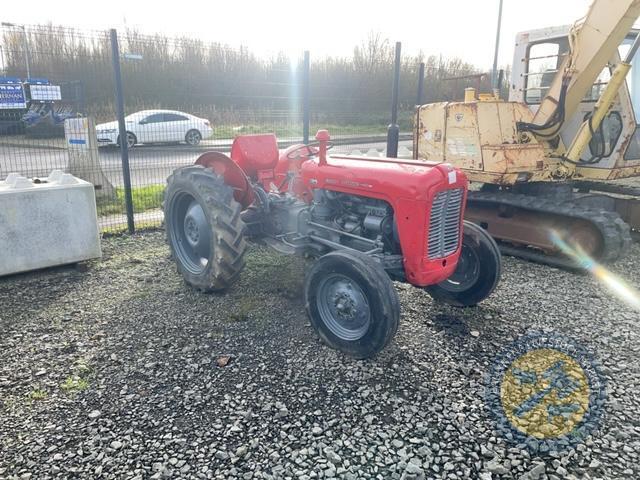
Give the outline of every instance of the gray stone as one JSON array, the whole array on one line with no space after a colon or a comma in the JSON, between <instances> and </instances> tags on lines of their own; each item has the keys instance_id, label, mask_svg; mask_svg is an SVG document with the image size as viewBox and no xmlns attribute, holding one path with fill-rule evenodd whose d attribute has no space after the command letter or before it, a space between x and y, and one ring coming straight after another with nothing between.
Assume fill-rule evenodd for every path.
<instances>
[{"instance_id":1,"label":"gray stone","mask_svg":"<svg viewBox=\"0 0 640 480\"><path fill-rule=\"evenodd\" d=\"M222 450L218 450L215 454L215 458L219 460L226 460L229 458L229 454L226 452ZM180 463L178 463L178 468L180 465Z\"/></svg>"},{"instance_id":2,"label":"gray stone","mask_svg":"<svg viewBox=\"0 0 640 480\"><path fill-rule=\"evenodd\" d=\"M519 480L538 480L545 472L546 467L544 463L538 463L532 468L524 474L519 477Z\"/></svg>"},{"instance_id":3,"label":"gray stone","mask_svg":"<svg viewBox=\"0 0 640 480\"><path fill-rule=\"evenodd\" d=\"M501 464L499 462L496 458L486 463L486 468L489 472L500 475L506 475L510 471Z\"/></svg>"},{"instance_id":4,"label":"gray stone","mask_svg":"<svg viewBox=\"0 0 640 480\"><path fill-rule=\"evenodd\" d=\"M327 458L332 464L336 465L340 465L342 462L342 458L334 451L330 449L325 449L325 454Z\"/></svg>"},{"instance_id":5,"label":"gray stone","mask_svg":"<svg viewBox=\"0 0 640 480\"><path fill-rule=\"evenodd\" d=\"M402 448L404 446L404 442L403 441L398 439L395 439L391 442L394 447L398 449Z\"/></svg>"},{"instance_id":6,"label":"gray stone","mask_svg":"<svg viewBox=\"0 0 640 480\"><path fill-rule=\"evenodd\" d=\"M594 459L590 462L589 467L590 468L595 469L599 468L602 464L599 460L595 459Z\"/></svg>"}]
</instances>

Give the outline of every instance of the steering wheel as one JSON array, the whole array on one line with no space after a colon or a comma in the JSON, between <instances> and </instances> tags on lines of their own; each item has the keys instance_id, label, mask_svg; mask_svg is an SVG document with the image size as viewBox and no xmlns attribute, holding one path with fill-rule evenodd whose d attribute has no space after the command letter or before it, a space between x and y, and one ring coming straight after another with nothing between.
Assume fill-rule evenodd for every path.
<instances>
[{"instance_id":1,"label":"steering wheel","mask_svg":"<svg viewBox=\"0 0 640 480\"><path fill-rule=\"evenodd\" d=\"M298 159L303 156L310 158L314 157L319 154L319 150L320 142L312 142L312 143L300 145L286 154L286 158L290 160L294 160ZM333 148L333 143L327 141L327 150ZM306 152L306 155L303 153Z\"/></svg>"}]
</instances>

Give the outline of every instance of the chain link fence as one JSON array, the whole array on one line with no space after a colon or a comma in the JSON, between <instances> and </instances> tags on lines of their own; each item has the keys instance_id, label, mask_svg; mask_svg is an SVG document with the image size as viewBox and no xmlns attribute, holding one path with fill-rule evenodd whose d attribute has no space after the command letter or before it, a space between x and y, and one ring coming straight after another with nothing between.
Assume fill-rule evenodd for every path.
<instances>
[{"instance_id":1,"label":"chain link fence","mask_svg":"<svg viewBox=\"0 0 640 480\"><path fill-rule=\"evenodd\" d=\"M392 45L374 34L347 58L313 58L313 51L291 56L281 54L268 59L259 58L246 49L189 38L169 38L162 35L143 35L138 32L90 31L58 26L28 26L4 24L1 36L2 47L0 83L0 181L13 171L29 177L46 177L54 168L68 172L95 184L100 227L107 234L162 225L161 203L166 179L175 168L192 164L206 150L230 151L234 136L255 133L276 133L281 148L312 139L318 129L328 129L339 152L378 155L385 153L387 128L391 117L391 90L394 62ZM424 102L461 99L465 85L489 88L488 81L467 63L418 56L402 56L399 80L400 155L410 156L412 114L418 91L420 63L424 63ZM122 100L124 125L118 124L118 100Z\"/></svg>"}]
</instances>

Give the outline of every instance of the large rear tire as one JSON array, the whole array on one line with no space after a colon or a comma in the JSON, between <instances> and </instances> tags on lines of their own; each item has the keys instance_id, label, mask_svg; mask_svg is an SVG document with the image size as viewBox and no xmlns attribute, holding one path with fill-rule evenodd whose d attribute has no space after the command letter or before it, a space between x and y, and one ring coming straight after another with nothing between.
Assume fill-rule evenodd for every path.
<instances>
[{"instance_id":1,"label":"large rear tire","mask_svg":"<svg viewBox=\"0 0 640 480\"><path fill-rule=\"evenodd\" d=\"M244 236L244 224L240 218L241 206L234 200L232 188L225 184L223 178L212 171L201 166L190 166L176 169L169 178L164 200L164 209L167 238L178 271L189 285L204 292L221 291L231 286L237 279L244 266L244 254L247 246Z\"/></svg>"},{"instance_id":2,"label":"large rear tire","mask_svg":"<svg viewBox=\"0 0 640 480\"><path fill-rule=\"evenodd\" d=\"M324 342L331 347L356 358L361 359L373 357L389 344L398 329L400 313L400 303L392 282L380 264L364 254L350 251L334 251L320 258L312 267L306 278L304 291L306 308L312 325Z\"/></svg>"},{"instance_id":3,"label":"large rear tire","mask_svg":"<svg viewBox=\"0 0 640 480\"><path fill-rule=\"evenodd\" d=\"M424 288L436 301L459 307L467 307L476 305L488 297L495 290L501 275L501 256L498 246L491 236L479 226L469 221L464 221L464 229L461 252L457 267L453 274L446 281Z\"/></svg>"}]
</instances>

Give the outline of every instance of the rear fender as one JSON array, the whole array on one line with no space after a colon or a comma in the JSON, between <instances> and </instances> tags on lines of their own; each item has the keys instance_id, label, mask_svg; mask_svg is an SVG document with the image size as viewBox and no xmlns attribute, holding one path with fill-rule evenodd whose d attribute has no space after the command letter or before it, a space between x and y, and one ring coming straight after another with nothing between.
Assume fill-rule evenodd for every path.
<instances>
[{"instance_id":1,"label":"rear fender","mask_svg":"<svg viewBox=\"0 0 640 480\"><path fill-rule=\"evenodd\" d=\"M243 208L247 208L255 201L255 195L249 180L243 171L233 160L223 153L214 151L204 153L196 160L195 164L203 166L212 170L216 173L224 178L225 183L233 189L234 193L234 199L241 204Z\"/></svg>"}]
</instances>

